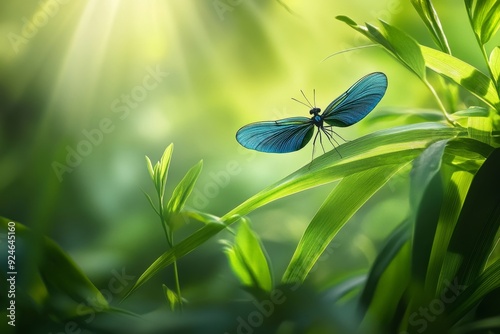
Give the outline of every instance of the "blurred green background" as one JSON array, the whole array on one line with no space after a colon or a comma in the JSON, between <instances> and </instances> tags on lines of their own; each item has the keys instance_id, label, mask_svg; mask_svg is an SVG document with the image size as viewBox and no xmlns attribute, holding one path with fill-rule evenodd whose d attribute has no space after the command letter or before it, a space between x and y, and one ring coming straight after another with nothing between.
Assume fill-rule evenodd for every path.
<instances>
[{"instance_id":1,"label":"blurred green background","mask_svg":"<svg viewBox=\"0 0 500 334\"><path fill-rule=\"evenodd\" d=\"M237 1L90 1L52 0L19 2L7 0L0 4L0 171L0 215L22 223L54 239L72 257L98 288L105 288L116 269L136 278L167 248L159 222L140 189L153 192L143 155L156 161L169 143L175 146L167 187L167 194L190 167L203 158L204 168L188 204L193 208L220 216L263 188L310 162L312 145L292 154L266 154L245 150L234 140L237 129L250 122L308 115L308 109L290 99L300 97L301 88L310 99L315 88L317 105L322 108L366 73L377 71L387 73L390 88L377 108L360 124L338 131L346 140L398 124L371 121L384 108L437 108L425 86L378 48L368 48L324 59L335 52L369 43L334 17L345 14L360 22L377 23L378 18L391 22L429 46L432 42L410 3L399 0L331 2L241 0ZM324 289L350 269L367 269L383 239L407 212L407 181L402 177L392 181L359 212L331 245L331 251L311 274L310 280ZM305 227L332 186L330 185L273 203L250 216L267 249L277 278L282 274ZM213 240L179 262L184 298L196 301L214 301L234 298L243 294L228 267L220 242ZM462 28L467 17L462 4L449 0L435 3L455 55L483 69L478 49L465 47L475 39L470 31ZM160 283L173 281L168 268L120 306L140 314L166 306ZM179 232L178 240L200 226L194 223ZM81 158L70 157L73 165L63 169L72 150L80 152ZM118 295L110 302L117 305Z\"/></svg>"}]
</instances>

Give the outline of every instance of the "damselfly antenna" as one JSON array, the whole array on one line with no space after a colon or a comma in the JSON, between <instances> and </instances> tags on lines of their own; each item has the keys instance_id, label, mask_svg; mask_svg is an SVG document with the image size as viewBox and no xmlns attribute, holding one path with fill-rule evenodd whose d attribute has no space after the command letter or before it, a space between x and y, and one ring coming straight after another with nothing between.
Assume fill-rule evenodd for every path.
<instances>
[{"instance_id":1,"label":"damselfly antenna","mask_svg":"<svg viewBox=\"0 0 500 334\"><path fill-rule=\"evenodd\" d=\"M312 105L311 104L309 100L307 98L303 91L301 89L301 92L303 96L311 108L311 109L315 107Z\"/></svg>"},{"instance_id":2,"label":"damselfly antenna","mask_svg":"<svg viewBox=\"0 0 500 334\"><path fill-rule=\"evenodd\" d=\"M309 101L307 98L306 94L304 94L304 92L301 88L300 92L301 92L305 100L306 98L307 103L305 103L301 101L297 100L297 99L292 97L292 101L293 100L302 104L311 109L314 108L315 104L316 106L316 101L314 102L314 107Z\"/></svg>"}]
</instances>

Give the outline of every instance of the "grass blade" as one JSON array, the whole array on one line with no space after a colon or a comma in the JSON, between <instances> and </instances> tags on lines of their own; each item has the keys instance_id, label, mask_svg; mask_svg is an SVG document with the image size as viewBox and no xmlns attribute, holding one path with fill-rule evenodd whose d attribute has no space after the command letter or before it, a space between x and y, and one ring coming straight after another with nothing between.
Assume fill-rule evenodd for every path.
<instances>
[{"instance_id":1,"label":"grass blade","mask_svg":"<svg viewBox=\"0 0 500 334\"><path fill-rule=\"evenodd\" d=\"M420 16L422 20L427 27L434 41L439 48L444 52L451 54L451 51L440 21L436 11L430 0L411 0L412 5Z\"/></svg>"},{"instance_id":2,"label":"grass blade","mask_svg":"<svg viewBox=\"0 0 500 334\"><path fill-rule=\"evenodd\" d=\"M449 167L446 169L453 169L447 172L451 176L445 177L448 181L444 193L443 201L438 224L434 238L431 255L429 260L429 264L425 281L425 290L434 295L439 291L443 291L445 283L440 278L441 270L443 265L449 243L463 204L464 199L472 181L473 175L471 172L457 170Z\"/></svg>"},{"instance_id":3,"label":"grass blade","mask_svg":"<svg viewBox=\"0 0 500 334\"><path fill-rule=\"evenodd\" d=\"M386 245L373 265L373 271L370 272L369 282L367 282L367 289L363 291L364 296L362 296L364 305L360 305L364 314L363 322L360 325L361 333L373 333L374 324L378 325L379 333L400 333L397 329L406 308L406 292L411 277L410 272L411 252L409 239L411 235L409 224L403 224L400 230L391 236L390 243Z\"/></svg>"},{"instance_id":4,"label":"grass blade","mask_svg":"<svg viewBox=\"0 0 500 334\"><path fill-rule=\"evenodd\" d=\"M360 298L359 303L361 308L366 311L370 305L376 292L378 285L387 269L405 244L409 242L411 234L411 226L408 221L406 221L399 225L398 225L388 238L386 243L380 252L372 265L365 285ZM398 278L399 282L404 281L401 279L404 275L403 270L401 274ZM406 276L408 276L409 270Z\"/></svg>"},{"instance_id":5,"label":"grass blade","mask_svg":"<svg viewBox=\"0 0 500 334\"><path fill-rule=\"evenodd\" d=\"M448 268L448 278L451 279L452 272L456 272L456 276L461 285L469 285L483 271L488 257L495 243L495 236L500 227L500 185L500 149L496 148L490 155L475 175L468 192L448 249L450 262L450 268Z\"/></svg>"},{"instance_id":6,"label":"grass blade","mask_svg":"<svg viewBox=\"0 0 500 334\"><path fill-rule=\"evenodd\" d=\"M359 32L374 42L379 44L384 47L387 51L409 69L422 79L425 79L425 63L418 43L410 36L401 30L381 20L384 29L383 31L372 25L368 24L364 26L359 25L354 21L348 17L344 16L336 16L337 19L347 24L352 28Z\"/></svg>"},{"instance_id":7,"label":"grass blade","mask_svg":"<svg viewBox=\"0 0 500 334\"><path fill-rule=\"evenodd\" d=\"M321 207L308 226L300 241L285 273L282 279L282 283L286 284L290 283L303 282L307 275L330 242L358 209L383 185L401 168L401 165L388 165L390 166L377 167L346 177L337 185L324 202Z\"/></svg>"},{"instance_id":8,"label":"grass blade","mask_svg":"<svg viewBox=\"0 0 500 334\"><path fill-rule=\"evenodd\" d=\"M497 91L499 91L499 87L498 86L500 79L500 46L495 46L497 47L494 47L490 54L489 59L489 66L492 72L494 82L496 82L497 86Z\"/></svg>"},{"instance_id":9,"label":"grass blade","mask_svg":"<svg viewBox=\"0 0 500 334\"><path fill-rule=\"evenodd\" d=\"M424 286L435 233L439 217L443 196L442 181L440 172L441 168L441 162L448 139L431 144L414 162L410 177L410 206L411 206L414 225L414 229L412 247L412 276L420 287Z\"/></svg>"},{"instance_id":10,"label":"grass blade","mask_svg":"<svg viewBox=\"0 0 500 334\"><path fill-rule=\"evenodd\" d=\"M495 85L492 80L474 67L463 61L450 55L422 45L420 47L427 67L435 72L440 74L450 79L460 85L492 107L498 110L500 107L499 97L497 93Z\"/></svg>"},{"instance_id":11,"label":"grass blade","mask_svg":"<svg viewBox=\"0 0 500 334\"><path fill-rule=\"evenodd\" d=\"M487 295L499 289L500 289L500 260L497 260L482 273L467 284L461 284L459 280L457 279L450 282L458 292L455 300L451 303L447 309L448 313L446 319L437 319L440 321L436 321L436 327L442 326L448 328L462 319ZM432 332L432 328L429 326L429 332Z\"/></svg>"}]
</instances>

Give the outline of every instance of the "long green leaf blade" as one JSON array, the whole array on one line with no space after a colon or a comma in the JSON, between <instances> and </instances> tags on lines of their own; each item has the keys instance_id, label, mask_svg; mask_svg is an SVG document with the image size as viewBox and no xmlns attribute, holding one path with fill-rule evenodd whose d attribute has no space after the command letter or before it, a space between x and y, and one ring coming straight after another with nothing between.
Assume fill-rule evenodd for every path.
<instances>
[{"instance_id":1,"label":"long green leaf blade","mask_svg":"<svg viewBox=\"0 0 500 334\"><path fill-rule=\"evenodd\" d=\"M500 103L496 88L492 80L474 67L463 61L450 55L422 45L420 47L427 67L435 72L440 74L450 79L463 87L492 107L498 110L500 107Z\"/></svg>"},{"instance_id":2,"label":"long green leaf blade","mask_svg":"<svg viewBox=\"0 0 500 334\"><path fill-rule=\"evenodd\" d=\"M491 52L489 58L489 65L491 69L492 73L494 77L493 79L497 84L497 91L499 91L499 87L498 86L500 79L500 47L496 46Z\"/></svg>"},{"instance_id":3,"label":"long green leaf blade","mask_svg":"<svg viewBox=\"0 0 500 334\"><path fill-rule=\"evenodd\" d=\"M285 284L290 283L303 282L307 275L330 242L358 209L384 184L401 168L401 165L388 165L390 166L377 167L345 177L330 194L314 217L303 235L286 271L281 282Z\"/></svg>"},{"instance_id":4,"label":"long green leaf blade","mask_svg":"<svg viewBox=\"0 0 500 334\"><path fill-rule=\"evenodd\" d=\"M498 9L500 4L499 0L466 0L465 3L468 14L471 21L472 28L478 39L483 45L488 42L491 37L495 34L499 27L500 18L500 14Z\"/></svg>"},{"instance_id":5,"label":"long green leaf blade","mask_svg":"<svg viewBox=\"0 0 500 334\"><path fill-rule=\"evenodd\" d=\"M441 271L450 239L452 235L463 204L464 199L472 181L473 174L468 171L462 171L448 166L450 175L444 192L443 202L438 224L435 235L425 283L425 290L435 295L439 291L443 291L444 287L444 283L440 278Z\"/></svg>"},{"instance_id":6,"label":"long green leaf blade","mask_svg":"<svg viewBox=\"0 0 500 334\"><path fill-rule=\"evenodd\" d=\"M386 270L400 251L402 247L410 241L411 232L411 228L409 221L405 221L396 228L387 239L387 242L378 255L370 269L370 271L359 301L361 308L366 309L370 306L377 289L378 284ZM402 274L397 281L401 281ZM407 275L409 274L409 269Z\"/></svg>"},{"instance_id":7,"label":"long green leaf blade","mask_svg":"<svg viewBox=\"0 0 500 334\"><path fill-rule=\"evenodd\" d=\"M344 16L336 16L337 19L347 24L352 28L364 35L374 42L379 44L385 48L390 54L401 62L405 66L423 80L425 77L425 63L418 43L410 36L401 30L381 20L381 22L385 30L383 31L372 25L366 23L366 27L359 25L354 21L348 17Z\"/></svg>"},{"instance_id":8,"label":"long green leaf blade","mask_svg":"<svg viewBox=\"0 0 500 334\"><path fill-rule=\"evenodd\" d=\"M442 157L448 140L443 140L430 145L414 162L410 180L410 201L414 225L414 232L412 246L412 276L422 288L424 286L433 242L443 198L442 180L440 174Z\"/></svg>"},{"instance_id":9,"label":"long green leaf blade","mask_svg":"<svg viewBox=\"0 0 500 334\"><path fill-rule=\"evenodd\" d=\"M481 30L481 40L484 45L490 40L492 36L496 34L496 33L500 27L500 1L495 1L495 2L490 9L483 23Z\"/></svg>"},{"instance_id":10,"label":"long green leaf blade","mask_svg":"<svg viewBox=\"0 0 500 334\"><path fill-rule=\"evenodd\" d=\"M399 333L396 328L398 327L405 309L406 295L407 288L411 278L410 267L411 252L410 241L410 228L409 224L402 224L401 228L407 231L398 230L397 236L391 235L391 243L387 245L377 258L376 262L373 264L367 287L363 292L364 304L360 310L365 312L363 321L360 326L360 333L372 333L374 323L385 329L377 333Z\"/></svg>"},{"instance_id":11,"label":"long green leaf blade","mask_svg":"<svg viewBox=\"0 0 500 334\"><path fill-rule=\"evenodd\" d=\"M410 36L401 30L383 21L381 21L385 31L385 37L391 45L394 51L396 57L400 59L405 64L418 76L422 79L425 79L425 62L418 43Z\"/></svg>"},{"instance_id":12,"label":"long green leaf blade","mask_svg":"<svg viewBox=\"0 0 500 334\"><path fill-rule=\"evenodd\" d=\"M159 189L159 195L162 197L164 193L166 183L170 164L174 146L173 144L170 144L165 150L162 155L160 159L158 164L157 175L155 175L157 178L157 189Z\"/></svg>"},{"instance_id":13,"label":"long green leaf blade","mask_svg":"<svg viewBox=\"0 0 500 334\"><path fill-rule=\"evenodd\" d=\"M447 305L447 310L446 317L438 317L434 323L430 323L429 332L442 332L441 328L448 328L462 319L486 296L491 293L500 289L500 260L497 260L477 277L467 284L463 284L457 277L448 282L448 288L454 293L453 297L453 302Z\"/></svg>"},{"instance_id":14,"label":"long green leaf blade","mask_svg":"<svg viewBox=\"0 0 500 334\"><path fill-rule=\"evenodd\" d=\"M416 10L427 27L434 41L439 48L444 52L451 54L451 52L446 36L444 32L438 15L431 1L429 0L411 0L412 5Z\"/></svg>"},{"instance_id":15,"label":"long green leaf blade","mask_svg":"<svg viewBox=\"0 0 500 334\"><path fill-rule=\"evenodd\" d=\"M496 148L490 155L475 175L468 192L448 249L451 268L447 268L448 278L455 272L460 284L468 285L482 272L495 241L495 236L500 227L500 185L500 149Z\"/></svg>"}]
</instances>

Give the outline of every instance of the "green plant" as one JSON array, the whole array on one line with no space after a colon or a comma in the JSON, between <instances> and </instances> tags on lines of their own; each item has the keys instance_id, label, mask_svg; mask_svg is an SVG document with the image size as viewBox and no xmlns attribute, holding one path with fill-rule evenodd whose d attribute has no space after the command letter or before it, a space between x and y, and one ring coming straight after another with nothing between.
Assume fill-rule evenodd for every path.
<instances>
[{"instance_id":1,"label":"green plant","mask_svg":"<svg viewBox=\"0 0 500 334\"><path fill-rule=\"evenodd\" d=\"M78 330L90 328L88 319L94 318L96 313L100 312L123 311L114 309L109 305L108 301L76 264L54 241L19 223L0 217L0 234L5 242L1 244L7 249L7 239L10 246L9 257L5 259L5 268L0 275L2 282L12 279L11 288L3 290L2 297L5 307L2 313L5 319L12 322L9 326L5 320L2 324L3 331L9 332L13 329L17 329L21 332L30 330L33 323L37 323L37 328L41 331L49 332L58 328L56 324L70 324L73 329ZM13 314L6 308L11 307ZM31 321L26 321L28 315ZM14 316L9 319L9 314Z\"/></svg>"},{"instance_id":2,"label":"green plant","mask_svg":"<svg viewBox=\"0 0 500 334\"><path fill-rule=\"evenodd\" d=\"M127 295L133 292L161 270L176 261L257 208L289 195L335 181L340 181L327 197L306 229L279 284L302 284L322 253L354 214L389 180L396 175L409 175L411 215L393 231L365 278L352 286L351 291L361 290L354 301L362 319L358 329L362 332L420 332L439 333L453 329L457 332L500 327L498 304L494 304L500 290L500 256L495 247L500 224L500 151L498 144L500 101L499 97L500 49L495 46L488 57L485 45L500 27L500 3L496 1L464 1L470 22L488 69L488 76L470 64L453 56L437 13L430 0L412 0L413 4L439 49L426 47L401 30L381 20L380 27L370 24L360 25L344 15L337 18L382 48L421 80L436 100L439 110L429 112L428 117L439 121L406 125L376 132L341 145L342 159L334 151L325 154L250 198L221 217L182 209L202 166L194 167L176 189L169 203L181 203L171 207L155 209L162 221L170 248L144 272ZM230 261L242 284L259 296L270 289L269 280L254 276L265 272L267 264L259 254L259 270L245 261L251 251L264 254L245 222L237 234L235 244L228 249ZM177 244L172 244L172 212L204 222L205 226ZM165 159L153 170L148 159L150 173L155 182L161 204L165 179ZM464 105L458 94L457 85L480 100L481 106ZM384 117L399 118L401 111L385 111ZM423 315L421 309L437 310L429 316ZM180 301L180 289L177 285L177 295ZM454 290L452 297L445 292ZM429 80L430 75L440 80Z\"/></svg>"},{"instance_id":3,"label":"green plant","mask_svg":"<svg viewBox=\"0 0 500 334\"><path fill-rule=\"evenodd\" d=\"M150 159L146 156L146 160L149 173L155 187L158 203L158 207L155 206L151 197L145 192L144 193L153 209L160 219L161 224L164 231L167 243L170 249L174 246L174 231L181 226L185 219L181 212L187 199L191 192L202 168L203 162L201 161L190 169L174 190L171 198L165 206L165 189L171 158L173 151L173 145L171 144L165 150L160 160L153 166ZM173 262L175 281L175 293L164 284L163 289L172 309L176 309L177 304L182 311L183 303L181 292L177 262Z\"/></svg>"}]
</instances>

